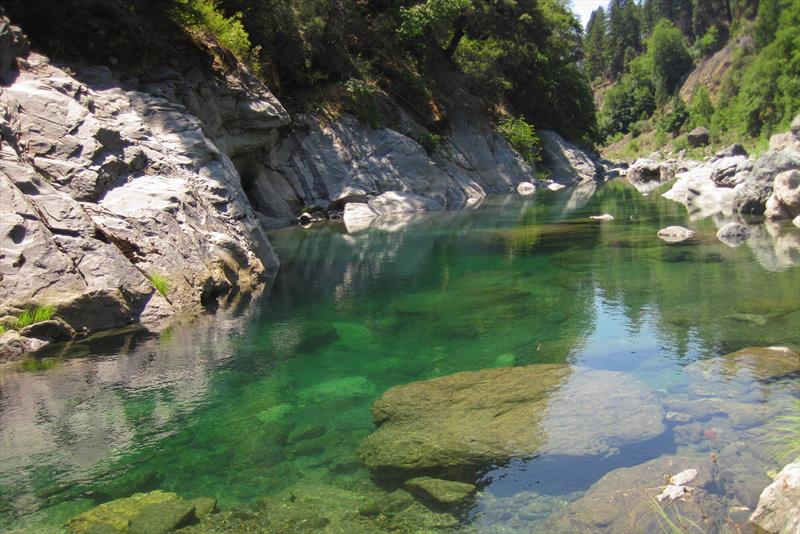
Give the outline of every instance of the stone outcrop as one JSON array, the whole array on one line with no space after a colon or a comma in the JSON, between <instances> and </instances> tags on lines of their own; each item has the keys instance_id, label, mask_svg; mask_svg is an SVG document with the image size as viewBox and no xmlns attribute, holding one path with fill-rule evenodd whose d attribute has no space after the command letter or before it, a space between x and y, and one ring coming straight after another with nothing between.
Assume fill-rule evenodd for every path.
<instances>
[{"instance_id":1,"label":"stone outcrop","mask_svg":"<svg viewBox=\"0 0 800 534\"><path fill-rule=\"evenodd\" d=\"M646 386L634 378L623 373L569 368L563 365L533 365L529 366L466 372L392 388L372 405L372 415L378 429L363 440L358 456L376 475L399 479L420 475L468 480L481 468L502 464L513 458L523 458L536 454L579 456L606 455L626 444L654 438L664 432L663 415L660 405Z\"/></svg>"},{"instance_id":2,"label":"stone outcrop","mask_svg":"<svg viewBox=\"0 0 800 534\"><path fill-rule=\"evenodd\" d=\"M553 181L569 185L585 181L597 180L602 177L602 168L587 150L567 141L555 132L545 130L540 133L544 152L545 166L551 171Z\"/></svg>"},{"instance_id":3,"label":"stone outcrop","mask_svg":"<svg viewBox=\"0 0 800 534\"><path fill-rule=\"evenodd\" d=\"M179 104L158 96L124 84L105 68L68 71L33 53L19 62L20 68L0 97L3 142L0 151L0 193L6 201L1 208L2 236L0 299L5 307L56 306L59 316L78 332L121 326L138 320L151 325L178 311L194 311L232 292L248 293L258 289L278 261L240 185L240 177L228 156L206 135L205 124ZM233 150L245 134L230 134L260 114L271 129L288 118L274 99L254 100L256 93L248 93L237 102L215 106L209 96L204 104L232 120L237 116L241 121L228 131L223 120L214 133ZM166 277L169 289L163 297L148 280L155 275ZM216 96L227 102L228 93Z\"/></svg>"},{"instance_id":4,"label":"stone outcrop","mask_svg":"<svg viewBox=\"0 0 800 534\"><path fill-rule=\"evenodd\" d=\"M658 188L661 184L670 181L674 176L674 169L670 162L661 162L648 158L640 158L633 163L628 169L626 175L627 180L642 194L646 194Z\"/></svg>"},{"instance_id":5,"label":"stone outcrop","mask_svg":"<svg viewBox=\"0 0 800 534\"><path fill-rule=\"evenodd\" d=\"M775 219L784 218L790 219L800 213L800 181L795 173L800 169L800 135L790 132L771 137L769 150L754 162L738 144L719 152L708 161L691 163L690 168L678 174L675 185L662 196L684 204L694 216L703 217L719 213L727 215L736 214L741 216L762 215ZM643 177L637 180L637 172L634 168L634 185L648 177L651 181L657 179L656 167L669 164L646 160L647 166L642 163L645 173Z\"/></svg>"},{"instance_id":6,"label":"stone outcrop","mask_svg":"<svg viewBox=\"0 0 800 534\"><path fill-rule=\"evenodd\" d=\"M703 127L697 127L687 134L687 139L690 145L694 147L699 147L707 145L709 141L709 132L707 128Z\"/></svg>"},{"instance_id":7,"label":"stone outcrop","mask_svg":"<svg viewBox=\"0 0 800 534\"><path fill-rule=\"evenodd\" d=\"M731 247L736 247L740 245L745 241L750 238L752 232L748 226L739 222L734 221L728 223L718 230L716 237L725 244Z\"/></svg>"}]
</instances>

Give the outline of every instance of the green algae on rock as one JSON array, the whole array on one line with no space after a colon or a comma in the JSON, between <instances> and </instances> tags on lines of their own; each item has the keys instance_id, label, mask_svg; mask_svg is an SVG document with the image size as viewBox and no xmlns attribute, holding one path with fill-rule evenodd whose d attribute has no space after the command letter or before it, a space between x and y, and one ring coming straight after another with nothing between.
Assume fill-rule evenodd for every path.
<instances>
[{"instance_id":1,"label":"green algae on rock","mask_svg":"<svg viewBox=\"0 0 800 534\"><path fill-rule=\"evenodd\" d=\"M425 501L432 502L442 505L454 505L463 503L476 493L476 487L472 484L462 482L452 481L428 477L422 477L416 477L406 481L404 485L405 489Z\"/></svg>"},{"instance_id":2,"label":"green algae on rock","mask_svg":"<svg viewBox=\"0 0 800 534\"><path fill-rule=\"evenodd\" d=\"M79 534L89 534L103 529L109 532L167 532L194 518L195 505L188 501L184 501L175 493L156 490L148 493L138 493L131 496L102 504L70 520L66 526L72 531Z\"/></svg>"},{"instance_id":3,"label":"green algae on rock","mask_svg":"<svg viewBox=\"0 0 800 534\"><path fill-rule=\"evenodd\" d=\"M537 454L555 454L577 456L608 454L621 445L652 439L665 431L662 407L645 385L633 377L622 373L574 368L564 365L541 364L461 373L391 388L372 405L373 420L379 429L364 439L359 450L359 458L375 474L392 478L405 478L419 474L469 480L482 468Z\"/></svg>"}]
</instances>

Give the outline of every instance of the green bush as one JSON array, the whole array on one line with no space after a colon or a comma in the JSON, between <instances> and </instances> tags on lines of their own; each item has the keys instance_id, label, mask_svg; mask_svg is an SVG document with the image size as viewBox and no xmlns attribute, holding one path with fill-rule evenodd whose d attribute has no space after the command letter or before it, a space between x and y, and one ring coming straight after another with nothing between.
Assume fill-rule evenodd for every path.
<instances>
[{"instance_id":1,"label":"green bush","mask_svg":"<svg viewBox=\"0 0 800 534\"><path fill-rule=\"evenodd\" d=\"M526 121L521 117L504 117L497 127L497 130L526 161L532 163L541 159L541 149L540 140L533 126Z\"/></svg>"},{"instance_id":2,"label":"green bush","mask_svg":"<svg viewBox=\"0 0 800 534\"><path fill-rule=\"evenodd\" d=\"M177 0L178 6L178 18L181 23L193 29L203 29L213 36L226 48L235 54L240 60L247 61L251 59L252 49L250 38L243 25L241 12L236 12L232 17L226 17L215 0Z\"/></svg>"},{"instance_id":3,"label":"green bush","mask_svg":"<svg viewBox=\"0 0 800 534\"><path fill-rule=\"evenodd\" d=\"M170 286L169 282L166 277L157 273L152 273L154 274L149 275L148 279L151 284L160 294L166 298L169 290Z\"/></svg>"},{"instance_id":4,"label":"green bush","mask_svg":"<svg viewBox=\"0 0 800 534\"><path fill-rule=\"evenodd\" d=\"M428 155L432 155L446 142L446 138L442 135L425 131L427 132L420 135L419 142Z\"/></svg>"},{"instance_id":5,"label":"green bush","mask_svg":"<svg viewBox=\"0 0 800 534\"><path fill-rule=\"evenodd\" d=\"M375 85L366 81L355 78L351 78L346 82L344 86L347 99L348 109L361 121L375 127L381 122L382 116L378 103L378 90Z\"/></svg>"},{"instance_id":6,"label":"green bush","mask_svg":"<svg viewBox=\"0 0 800 534\"><path fill-rule=\"evenodd\" d=\"M707 87L701 85L694 93L688 107L690 121L691 127L704 126L710 126L715 110L708 91Z\"/></svg>"},{"instance_id":7,"label":"green bush","mask_svg":"<svg viewBox=\"0 0 800 534\"><path fill-rule=\"evenodd\" d=\"M666 19L658 23L647 42L647 54L652 62L652 71L655 88L656 101L660 103L666 102L680 80L692 67L693 62L685 43L681 31Z\"/></svg>"}]
</instances>

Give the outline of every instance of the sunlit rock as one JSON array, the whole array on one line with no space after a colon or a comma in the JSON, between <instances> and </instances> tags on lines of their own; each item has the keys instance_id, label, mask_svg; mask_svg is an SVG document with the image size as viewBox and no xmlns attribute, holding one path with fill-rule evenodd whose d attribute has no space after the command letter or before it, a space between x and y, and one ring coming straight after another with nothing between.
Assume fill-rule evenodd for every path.
<instances>
[{"instance_id":1,"label":"sunlit rock","mask_svg":"<svg viewBox=\"0 0 800 534\"><path fill-rule=\"evenodd\" d=\"M750 518L751 521L767 532L785 534L797 534L800 530L800 458L784 467L772 483L761 493L757 508Z\"/></svg>"},{"instance_id":2,"label":"sunlit rock","mask_svg":"<svg viewBox=\"0 0 800 534\"><path fill-rule=\"evenodd\" d=\"M658 231L658 237L663 240L670 243L678 243L692 238L695 234L695 232L684 227L678 226L669 226Z\"/></svg>"}]
</instances>

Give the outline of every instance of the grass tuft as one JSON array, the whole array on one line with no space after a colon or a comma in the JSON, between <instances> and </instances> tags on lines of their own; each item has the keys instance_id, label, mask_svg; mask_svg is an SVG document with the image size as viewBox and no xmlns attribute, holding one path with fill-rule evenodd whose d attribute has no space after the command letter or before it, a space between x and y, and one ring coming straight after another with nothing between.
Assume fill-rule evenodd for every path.
<instances>
[{"instance_id":1,"label":"grass tuft","mask_svg":"<svg viewBox=\"0 0 800 534\"><path fill-rule=\"evenodd\" d=\"M790 462L796 458L800 457L800 400L797 400L792 403L792 415L787 415L778 417L768 424L768 435L762 440L762 444L771 458L780 465Z\"/></svg>"},{"instance_id":2,"label":"grass tuft","mask_svg":"<svg viewBox=\"0 0 800 534\"><path fill-rule=\"evenodd\" d=\"M696 532L701 534L705 534L702 528L692 521L681 516L676 506L674 506L675 512L677 517L675 521L672 520L659 502L654 497L648 497L651 507L656 515L656 518L660 528L666 534L686 534L692 532Z\"/></svg>"},{"instance_id":3,"label":"grass tuft","mask_svg":"<svg viewBox=\"0 0 800 534\"><path fill-rule=\"evenodd\" d=\"M149 275L148 279L153 287L163 296L166 298L168 292L170 287L169 281L163 276L157 273L152 273L154 274Z\"/></svg>"},{"instance_id":4,"label":"grass tuft","mask_svg":"<svg viewBox=\"0 0 800 534\"><path fill-rule=\"evenodd\" d=\"M16 329L24 328L33 324L49 320L52 318L55 313L55 308L51 306L40 306L42 307L29 308L25 310L17 317L13 327Z\"/></svg>"}]
</instances>

